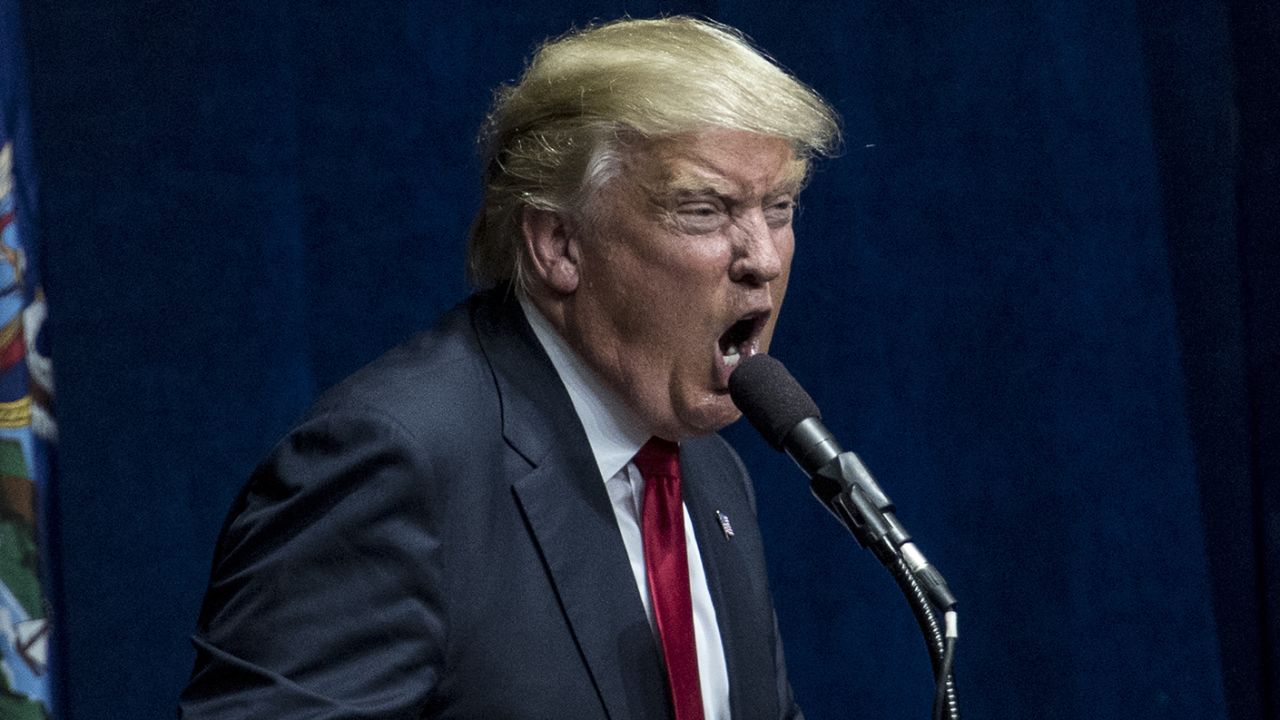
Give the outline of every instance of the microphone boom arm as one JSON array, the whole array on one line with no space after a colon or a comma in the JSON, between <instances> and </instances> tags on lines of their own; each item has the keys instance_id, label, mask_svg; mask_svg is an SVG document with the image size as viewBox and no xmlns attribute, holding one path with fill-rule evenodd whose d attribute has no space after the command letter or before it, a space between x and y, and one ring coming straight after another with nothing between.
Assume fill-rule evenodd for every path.
<instances>
[{"instance_id":1,"label":"microphone boom arm","mask_svg":"<svg viewBox=\"0 0 1280 720\"><path fill-rule=\"evenodd\" d=\"M896 517L894 505L853 451L843 451L828 429L817 418L809 417L797 424L788 434L784 443L788 453L811 478L811 491L851 532L860 545L872 551L881 562L888 565L901 556L923 588L934 606L944 612L955 607L957 601L940 572L930 563L912 541L910 535Z\"/></svg>"}]
</instances>

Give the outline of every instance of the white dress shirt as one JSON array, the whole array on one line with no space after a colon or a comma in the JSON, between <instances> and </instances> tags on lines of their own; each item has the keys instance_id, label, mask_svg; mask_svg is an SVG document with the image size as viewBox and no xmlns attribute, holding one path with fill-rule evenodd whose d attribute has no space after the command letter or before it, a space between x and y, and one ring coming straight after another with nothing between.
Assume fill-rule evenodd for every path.
<instances>
[{"instance_id":1,"label":"white dress shirt","mask_svg":"<svg viewBox=\"0 0 1280 720\"><path fill-rule=\"evenodd\" d=\"M631 409L591 371L529 300L522 295L519 300L526 317L563 383L584 428L602 479L606 486L643 606L657 640L657 631L648 588L640 525L644 480L632 459L651 436ZM684 524L699 675L705 720L730 720L727 667L717 621L687 505L684 509Z\"/></svg>"}]
</instances>

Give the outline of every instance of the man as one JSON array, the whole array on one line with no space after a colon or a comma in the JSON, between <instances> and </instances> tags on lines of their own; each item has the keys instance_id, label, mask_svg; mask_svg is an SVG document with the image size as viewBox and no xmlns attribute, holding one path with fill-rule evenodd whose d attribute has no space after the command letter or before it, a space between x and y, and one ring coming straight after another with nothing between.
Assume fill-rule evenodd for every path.
<instances>
[{"instance_id":1,"label":"man","mask_svg":"<svg viewBox=\"0 0 1280 720\"><path fill-rule=\"evenodd\" d=\"M181 706L187 718L766 718L799 717L785 674L745 469L714 431L739 417L727 394L727 378L742 357L766 350L787 282L793 247L792 214L812 156L831 150L837 131L833 113L814 93L774 66L728 28L686 18L609 23L550 42L538 52L520 82L499 92L487 126L486 195L468 250L472 279L487 289L446 315L435 329L398 348L329 392L254 474L225 526L197 635L197 665Z\"/></svg>"}]
</instances>

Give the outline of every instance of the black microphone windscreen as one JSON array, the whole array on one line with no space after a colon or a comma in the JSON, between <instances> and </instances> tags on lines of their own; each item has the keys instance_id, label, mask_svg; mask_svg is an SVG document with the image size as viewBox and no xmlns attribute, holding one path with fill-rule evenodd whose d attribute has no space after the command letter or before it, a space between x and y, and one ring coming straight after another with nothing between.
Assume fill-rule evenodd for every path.
<instances>
[{"instance_id":1,"label":"black microphone windscreen","mask_svg":"<svg viewBox=\"0 0 1280 720\"><path fill-rule=\"evenodd\" d=\"M789 432L804 419L811 417L820 418L820 413L814 401L779 361L770 356L761 354L748 357L729 377L729 389L732 400L748 420L775 449L782 450L784 440Z\"/></svg>"}]
</instances>

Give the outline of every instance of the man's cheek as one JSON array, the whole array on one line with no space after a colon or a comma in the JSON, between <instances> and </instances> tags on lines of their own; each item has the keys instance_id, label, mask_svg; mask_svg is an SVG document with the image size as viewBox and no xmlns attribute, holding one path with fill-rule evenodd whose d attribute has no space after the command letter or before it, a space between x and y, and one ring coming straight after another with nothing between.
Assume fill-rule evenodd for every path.
<instances>
[{"instance_id":1,"label":"man's cheek","mask_svg":"<svg viewBox=\"0 0 1280 720\"><path fill-rule=\"evenodd\" d=\"M776 317L781 308L787 289L789 279L788 272L784 270L783 274L772 283L771 291L774 308L774 317Z\"/></svg>"}]
</instances>

